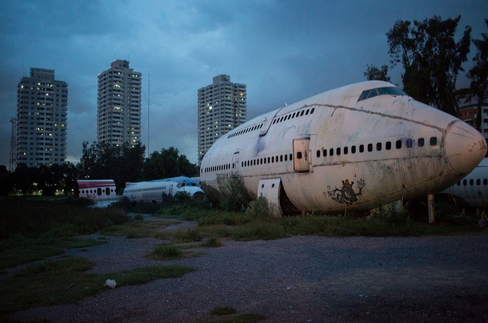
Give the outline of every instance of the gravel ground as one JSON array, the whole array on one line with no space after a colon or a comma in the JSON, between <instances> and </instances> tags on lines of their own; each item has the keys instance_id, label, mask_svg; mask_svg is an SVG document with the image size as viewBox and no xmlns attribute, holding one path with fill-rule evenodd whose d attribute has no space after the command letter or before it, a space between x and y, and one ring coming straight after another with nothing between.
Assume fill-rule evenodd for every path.
<instances>
[{"instance_id":1,"label":"gravel ground","mask_svg":"<svg viewBox=\"0 0 488 323\"><path fill-rule=\"evenodd\" d=\"M152 238L134 239L107 237L108 244L91 247L86 252L79 249L67 250L67 254L83 256L97 263L89 272L106 273L153 265L182 264L199 269L180 278L159 280L140 286L119 287L82 300L75 304L32 308L12 315L9 320L24 322L38 321L61 322L203 322L218 318L210 315L211 310L220 306L234 306L238 314L255 313L266 315L265 322L488 322L488 232L476 235L449 237L404 238L369 238L365 237L331 238L314 236L296 237L271 241L236 242L226 240L223 247L198 249L206 254L199 257L167 262L149 260L143 256L161 241ZM193 223L185 222L180 226L191 227Z\"/></svg>"}]
</instances>

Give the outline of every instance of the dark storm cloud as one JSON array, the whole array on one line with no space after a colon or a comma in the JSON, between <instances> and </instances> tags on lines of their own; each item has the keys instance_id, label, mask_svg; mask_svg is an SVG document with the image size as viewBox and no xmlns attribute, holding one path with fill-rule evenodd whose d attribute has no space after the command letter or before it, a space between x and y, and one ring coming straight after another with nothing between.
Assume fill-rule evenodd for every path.
<instances>
[{"instance_id":1,"label":"dark storm cloud","mask_svg":"<svg viewBox=\"0 0 488 323\"><path fill-rule=\"evenodd\" d=\"M474 38L480 38L480 32L487 32L483 21L488 11L487 0L470 1L468 8L463 1L446 0L418 1L329 1L235 1L229 0L215 1L113 1L5 1L0 1L0 44L0 66L2 73L0 80L0 134L4 139L0 146L0 164L8 164L10 133L10 118L16 116L16 87L21 77L28 76L30 67L42 67L56 70L56 79L69 82L68 135L68 155L79 161L83 141L93 142L96 138L97 75L108 68L114 59L127 59L134 70L143 73L142 141L153 151L173 146L188 157L192 162L196 162L197 142L197 89L212 83L212 78L219 74L229 74L233 82L248 84L248 118L338 86L363 80L367 63L380 66L389 62L386 33L397 20L422 20L437 15L443 18L462 16L458 31L464 30L464 25L472 25ZM391 73L393 82L400 83L398 70Z\"/></svg>"}]
</instances>

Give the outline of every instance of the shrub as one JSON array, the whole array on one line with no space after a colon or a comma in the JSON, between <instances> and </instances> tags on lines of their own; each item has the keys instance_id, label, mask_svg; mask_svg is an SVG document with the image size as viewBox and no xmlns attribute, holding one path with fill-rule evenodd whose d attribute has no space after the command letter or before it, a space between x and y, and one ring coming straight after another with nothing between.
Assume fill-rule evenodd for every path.
<instances>
[{"instance_id":1,"label":"shrub","mask_svg":"<svg viewBox=\"0 0 488 323\"><path fill-rule=\"evenodd\" d=\"M258 199L250 202L247 209L246 208L245 214L253 218L260 218L277 217L281 217L280 211L276 205L272 203L268 203L267 199L262 196L261 195Z\"/></svg>"},{"instance_id":2,"label":"shrub","mask_svg":"<svg viewBox=\"0 0 488 323\"><path fill-rule=\"evenodd\" d=\"M174 233L174 236L175 240L182 242L196 242L200 241L204 238L203 237L199 231L194 229L190 229L192 230L179 230Z\"/></svg>"},{"instance_id":3,"label":"shrub","mask_svg":"<svg viewBox=\"0 0 488 323\"><path fill-rule=\"evenodd\" d=\"M407 226L411 224L411 221L408 210L404 208L399 209L396 204L391 204L382 207L378 210L374 216L375 217L386 224L388 226Z\"/></svg>"},{"instance_id":4,"label":"shrub","mask_svg":"<svg viewBox=\"0 0 488 323\"><path fill-rule=\"evenodd\" d=\"M219 188L221 197L220 202L220 206L223 210L228 211L242 211L246 209L248 205L253 199L253 194L245 187L244 182L241 176L237 174L232 174L231 176L226 178L218 179Z\"/></svg>"},{"instance_id":5,"label":"shrub","mask_svg":"<svg viewBox=\"0 0 488 323\"><path fill-rule=\"evenodd\" d=\"M79 227L86 227L90 228L94 231L98 231L113 225L118 225L126 223L130 221L129 217L124 211L120 209L102 208L87 208L81 212L73 219L73 223Z\"/></svg>"},{"instance_id":6,"label":"shrub","mask_svg":"<svg viewBox=\"0 0 488 323\"><path fill-rule=\"evenodd\" d=\"M182 257L183 253L182 251L175 246L164 243L157 246L156 247L149 255L152 258L159 260L169 260L178 258Z\"/></svg>"},{"instance_id":7,"label":"shrub","mask_svg":"<svg viewBox=\"0 0 488 323\"><path fill-rule=\"evenodd\" d=\"M174 200L180 202L188 201L192 200L192 198L188 192L187 192L181 191L183 192L177 192L174 197Z\"/></svg>"},{"instance_id":8,"label":"shrub","mask_svg":"<svg viewBox=\"0 0 488 323\"><path fill-rule=\"evenodd\" d=\"M205 247L213 248L220 247L223 245L221 241L217 238L213 237L212 238L208 238L202 245Z\"/></svg>"},{"instance_id":9,"label":"shrub","mask_svg":"<svg viewBox=\"0 0 488 323\"><path fill-rule=\"evenodd\" d=\"M271 221L269 222L261 220L258 220L251 223L238 227L234 228L231 233L232 238L239 241L248 241L261 239L264 240L271 240L276 239L283 238L288 236L288 234L282 225L281 225L276 221Z\"/></svg>"},{"instance_id":10,"label":"shrub","mask_svg":"<svg viewBox=\"0 0 488 323\"><path fill-rule=\"evenodd\" d=\"M176 218L184 220L188 220L193 221L198 220L198 218L205 215L212 210L209 201L203 201L203 202L192 200L186 200L182 202L175 201L171 202L164 202L161 207L159 211L157 216L164 218Z\"/></svg>"}]
</instances>

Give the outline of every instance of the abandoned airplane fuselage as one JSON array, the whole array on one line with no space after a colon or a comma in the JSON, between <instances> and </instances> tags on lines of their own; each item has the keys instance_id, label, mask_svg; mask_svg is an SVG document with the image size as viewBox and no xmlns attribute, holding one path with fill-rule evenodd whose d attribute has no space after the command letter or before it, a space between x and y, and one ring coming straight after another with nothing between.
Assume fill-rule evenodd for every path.
<instances>
[{"instance_id":1,"label":"abandoned airplane fuselage","mask_svg":"<svg viewBox=\"0 0 488 323\"><path fill-rule=\"evenodd\" d=\"M367 81L326 92L260 116L251 120L219 138L207 152L202 160L200 178L208 198L218 199L220 188L225 179L234 174L241 176L247 188L257 195L263 194L269 201L277 203L286 212L312 211L332 213L367 210L402 199L420 198L451 186L473 169L486 154L486 142L482 135L468 124L439 110L414 100L392 84L378 81ZM215 108L207 113L218 113Z\"/></svg>"},{"instance_id":2,"label":"abandoned airplane fuselage","mask_svg":"<svg viewBox=\"0 0 488 323\"><path fill-rule=\"evenodd\" d=\"M470 207L477 208L488 208L488 158L484 158L474 170L456 184L441 192L441 194L447 194L456 196L462 198Z\"/></svg>"}]
</instances>

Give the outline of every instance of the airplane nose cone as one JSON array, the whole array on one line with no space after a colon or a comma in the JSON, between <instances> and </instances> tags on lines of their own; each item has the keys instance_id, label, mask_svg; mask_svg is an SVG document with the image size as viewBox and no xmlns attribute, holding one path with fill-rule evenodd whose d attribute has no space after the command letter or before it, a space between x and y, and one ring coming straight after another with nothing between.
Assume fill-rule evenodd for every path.
<instances>
[{"instance_id":1,"label":"airplane nose cone","mask_svg":"<svg viewBox=\"0 0 488 323\"><path fill-rule=\"evenodd\" d=\"M485 138L475 129L473 127L462 121L458 120L450 124L447 128L444 145L446 154L446 158L449 166L454 172L461 174L468 174L474 169L485 156L487 150Z\"/></svg>"}]
</instances>

